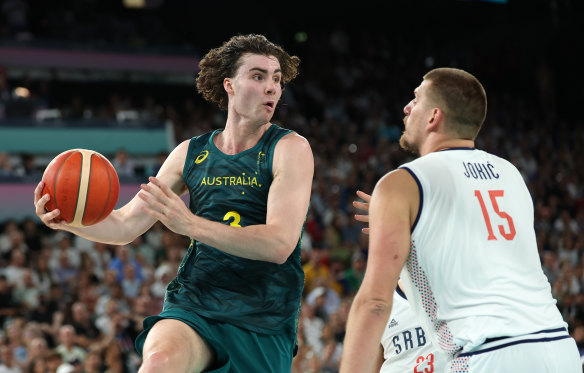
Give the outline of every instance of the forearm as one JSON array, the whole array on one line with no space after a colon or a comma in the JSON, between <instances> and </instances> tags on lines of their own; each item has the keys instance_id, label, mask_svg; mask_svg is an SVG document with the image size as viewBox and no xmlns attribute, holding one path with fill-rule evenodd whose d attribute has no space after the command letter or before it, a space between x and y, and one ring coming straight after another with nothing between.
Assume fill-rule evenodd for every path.
<instances>
[{"instance_id":1,"label":"forearm","mask_svg":"<svg viewBox=\"0 0 584 373\"><path fill-rule=\"evenodd\" d=\"M142 234L155 223L155 219L148 215L137 211L132 211L140 206L126 206L120 209L115 210L104 220L94 225L80 228L67 226L63 229L92 241L116 245L121 245L126 244L132 241L138 236Z\"/></svg>"},{"instance_id":2,"label":"forearm","mask_svg":"<svg viewBox=\"0 0 584 373\"><path fill-rule=\"evenodd\" d=\"M376 358L379 348L381 337L391 311L392 302L390 302L374 299L363 299L363 297L356 297L350 311L343 351L340 373L359 372L372 372L378 361Z\"/></svg>"},{"instance_id":3,"label":"forearm","mask_svg":"<svg viewBox=\"0 0 584 373\"><path fill-rule=\"evenodd\" d=\"M285 262L295 247L299 238L300 231L295 241L291 236L287 237L285 230L274 225L255 225L244 227L238 227L228 226L224 224L207 220L199 217L194 216L192 233L191 237L198 241L230 254L248 259L266 261L280 264Z\"/></svg>"}]
</instances>

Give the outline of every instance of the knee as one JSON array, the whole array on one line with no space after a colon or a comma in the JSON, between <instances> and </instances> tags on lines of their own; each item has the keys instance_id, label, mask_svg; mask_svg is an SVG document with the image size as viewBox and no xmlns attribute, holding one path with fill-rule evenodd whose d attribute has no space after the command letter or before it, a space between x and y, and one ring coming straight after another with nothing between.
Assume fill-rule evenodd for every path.
<instances>
[{"instance_id":1,"label":"knee","mask_svg":"<svg viewBox=\"0 0 584 373\"><path fill-rule=\"evenodd\" d=\"M148 373L163 372L170 371L169 369L174 361L173 352L166 350L159 350L148 353L144 356L142 364L140 368L139 373Z\"/></svg>"}]
</instances>

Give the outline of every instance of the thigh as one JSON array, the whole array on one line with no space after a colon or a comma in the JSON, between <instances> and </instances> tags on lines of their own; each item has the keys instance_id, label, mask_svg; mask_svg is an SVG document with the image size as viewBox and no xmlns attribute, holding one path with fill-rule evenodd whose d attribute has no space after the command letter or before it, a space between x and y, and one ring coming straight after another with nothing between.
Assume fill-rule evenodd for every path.
<instances>
[{"instance_id":1,"label":"thigh","mask_svg":"<svg viewBox=\"0 0 584 373\"><path fill-rule=\"evenodd\" d=\"M245 330L229 324L222 324L217 328L214 340L210 341L220 355L223 350L229 358L230 373L265 372L276 373L290 373L294 348L295 338L287 334L279 335L267 335Z\"/></svg>"},{"instance_id":2,"label":"thigh","mask_svg":"<svg viewBox=\"0 0 584 373\"><path fill-rule=\"evenodd\" d=\"M501 373L529 372L548 373L582 373L582 365L576 345L572 338L546 342L526 343L514 345L480 354L454 359L452 362L450 372L488 373L496 372Z\"/></svg>"},{"instance_id":3,"label":"thigh","mask_svg":"<svg viewBox=\"0 0 584 373\"><path fill-rule=\"evenodd\" d=\"M149 331L144 343L142 354L144 361L150 358L155 354L159 354L164 358L168 358L168 364L165 368L165 371L180 372L200 372L209 367L213 361L214 357L214 353L206 341L191 327L180 320L170 319L162 319L155 323Z\"/></svg>"}]
</instances>

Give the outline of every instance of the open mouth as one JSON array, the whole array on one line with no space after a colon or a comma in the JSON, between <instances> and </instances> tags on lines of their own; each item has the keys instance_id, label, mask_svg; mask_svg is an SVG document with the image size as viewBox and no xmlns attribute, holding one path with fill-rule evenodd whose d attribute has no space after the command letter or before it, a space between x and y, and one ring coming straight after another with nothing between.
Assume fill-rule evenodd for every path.
<instances>
[{"instance_id":1,"label":"open mouth","mask_svg":"<svg viewBox=\"0 0 584 373\"><path fill-rule=\"evenodd\" d=\"M276 104L272 101L269 101L264 104L264 105L273 109L275 105Z\"/></svg>"}]
</instances>

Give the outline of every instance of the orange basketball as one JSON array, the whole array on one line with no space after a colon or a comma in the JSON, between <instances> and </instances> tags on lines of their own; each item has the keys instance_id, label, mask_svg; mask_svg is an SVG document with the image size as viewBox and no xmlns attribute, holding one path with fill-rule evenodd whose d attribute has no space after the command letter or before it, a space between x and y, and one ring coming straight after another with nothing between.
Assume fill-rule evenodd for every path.
<instances>
[{"instance_id":1,"label":"orange basketball","mask_svg":"<svg viewBox=\"0 0 584 373\"><path fill-rule=\"evenodd\" d=\"M73 149L64 152L55 157L46 168L42 179L45 183L42 194L48 194L52 197L45 206L49 212L57 208L60 210L60 216L55 220L62 221L72 226L79 227L92 225L106 218L114 208L117 202L119 193L119 180L116 172L109 160L99 153L91 150L81 149Z\"/></svg>"}]
</instances>

